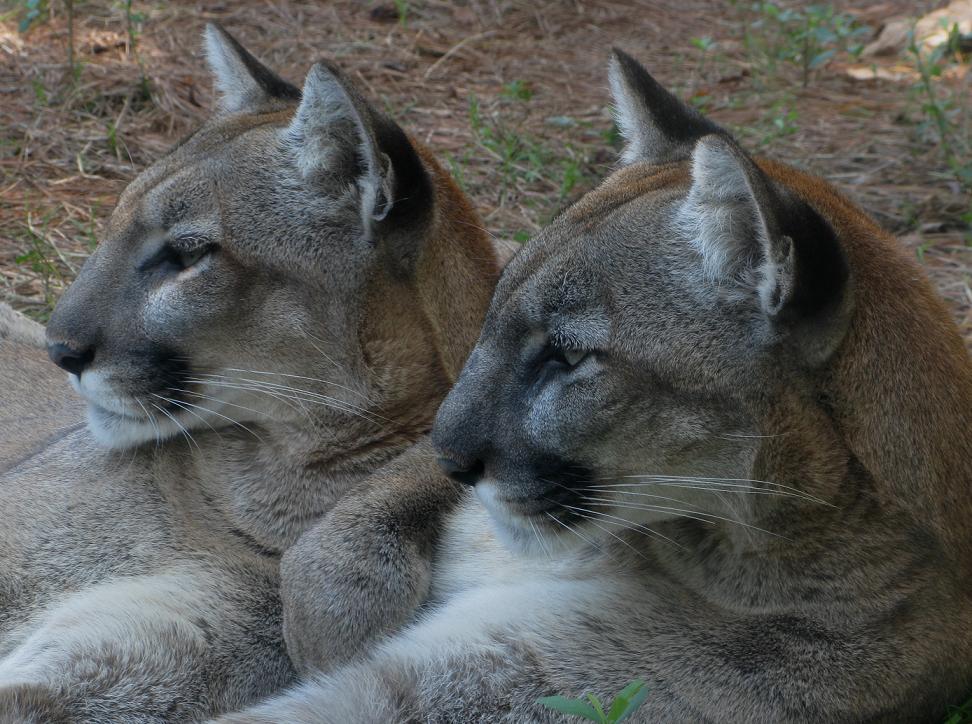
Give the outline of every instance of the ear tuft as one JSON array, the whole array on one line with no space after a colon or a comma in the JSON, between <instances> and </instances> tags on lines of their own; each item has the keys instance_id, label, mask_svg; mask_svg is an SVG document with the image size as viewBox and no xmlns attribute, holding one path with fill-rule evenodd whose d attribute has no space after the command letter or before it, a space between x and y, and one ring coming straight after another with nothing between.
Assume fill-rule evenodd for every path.
<instances>
[{"instance_id":1,"label":"ear tuft","mask_svg":"<svg viewBox=\"0 0 972 724\"><path fill-rule=\"evenodd\" d=\"M678 223L700 255L705 280L735 288L756 299L763 315L781 332L785 332L798 347L805 364L812 367L824 363L842 339L852 305L848 263L833 228L811 206L774 181L731 139L721 134L705 136L697 144L692 155L692 186L678 213Z\"/></svg>"},{"instance_id":2,"label":"ear tuft","mask_svg":"<svg viewBox=\"0 0 972 724\"><path fill-rule=\"evenodd\" d=\"M305 81L302 100L288 131L292 144L299 149L296 157L298 168L305 178L328 177L355 181L360 191L362 219L366 229L370 229L372 222L381 220L387 215L392 197L393 173L387 157L379 148L375 134L375 113L367 102L337 68L325 62L318 62L309 71Z\"/></svg>"},{"instance_id":3,"label":"ear tuft","mask_svg":"<svg viewBox=\"0 0 972 724\"><path fill-rule=\"evenodd\" d=\"M204 32L205 55L220 95L220 111L224 113L261 112L279 109L300 99L300 90L280 78L254 57L231 35L217 23L207 23Z\"/></svg>"},{"instance_id":4,"label":"ear tuft","mask_svg":"<svg viewBox=\"0 0 972 724\"><path fill-rule=\"evenodd\" d=\"M681 101L668 91L628 54L615 47L609 66L609 77L615 109L615 120L626 142L621 158L626 164L644 160L653 163L667 163L687 158L696 140L707 134L723 133L721 128Z\"/></svg>"},{"instance_id":5,"label":"ear tuft","mask_svg":"<svg viewBox=\"0 0 972 724\"><path fill-rule=\"evenodd\" d=\"M733 141L723 135L710 135L702 138L697 144L692 155L692 187L679 213L679 223L702 257L704 276L711 281L736 277L751 268L768 243L767 232L752 194L746 167L752 163Z\"/></svg>"},{"instance_id":6,"label":"ear tuft","mask_svg":"<svg viewBox=\"0 0 972 724\"><path fill-rule=\"evenodd\" d=\"M407 273L413 266L418 253L417 241L423 236L420 228L430 221L434 194L429 174L408 137L396 123L372 106L339 69L327 62L319 62L312 67L306 78L301 102L290 125L283 132L286 143L292 150L297 168L305 181L327 195L344 193L349 187L354 188L365 238L374 242L380 241L389 254L396 272Z\"/></svg>"}]
</instances>

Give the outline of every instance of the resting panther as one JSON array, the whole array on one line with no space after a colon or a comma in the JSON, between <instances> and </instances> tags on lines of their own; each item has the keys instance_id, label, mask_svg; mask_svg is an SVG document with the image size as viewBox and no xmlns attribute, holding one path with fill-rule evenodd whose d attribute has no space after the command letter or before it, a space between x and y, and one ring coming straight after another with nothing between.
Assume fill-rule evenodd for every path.
<instances>
[{"instance_id":1,"label":"resting panther","mask_svg":"<svg viewBox=\"0 0 972 724\"><path fill-rule=\"evenodd\" d=\"M609 72L620 126L627 141L621 168L532 239L503 272L476 348L437 416L433 434L444 470L476 491L445 517L431 564L431 597L416 621L363 658L223 722L547 721L555 716L536 701L544 695L595 693L605 699L635 678L647 682L648 698L633 720L738 722L933 721L972 688L972 435L972 366L955 325L914 259L865 214L821 180L777 162L752 159L726 131L679 102L630 57L618 51ZM430 484L414 493L409 475L392 477L355 508L350 495L332 511L345 525L331 529L326 558L362 558L381 548L386 562L362 588L380 591L396 545L409 554L414 528L392 526L398 501L435 508ZM283 590L300 591L305 581L319 582L316 596L287 594L292 605L336 599L328 581L315 577L319 561L300 545L284 559ZM442 484L442 509L450 506L450 488Z\"/></svg>"},{"instance_id":2,"label":"resting panther","mask_svg":"<svg viewBox=\"0 0 972 724\"><path fill-rule=\"evenodd\" d=\"M301 91L274 75L226 33L213 25L206 32L208 58L223 98L214 118L128 185L111 217L107 235L58 305L47 330L49 353L87 403L88 425L21 436L31 444L0 479L0 720L187 722L241 706L290 682L294 674L283 644L278 586L279 554L350 488L421 440L475 340L499 270L497 255L465 198L437 162L328 63L314 64ZM4 367L4 415L15 409L25 425L65 425L52 416L35 416L37 402L15 368ZM16 343L36 351L35 331Z\"/></svg>"}]
</instances>

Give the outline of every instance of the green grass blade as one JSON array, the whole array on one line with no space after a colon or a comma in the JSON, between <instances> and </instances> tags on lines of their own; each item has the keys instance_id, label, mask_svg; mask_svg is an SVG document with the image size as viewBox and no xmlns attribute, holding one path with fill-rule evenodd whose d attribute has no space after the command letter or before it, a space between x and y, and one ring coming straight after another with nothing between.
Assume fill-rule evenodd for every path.
<instances>
[{"instance_id":1,"label":"green grass blade","mask_svg":"<svg viewBox=\"0 0 972 724\"><path fill-rule=\"evenodd\" d=\"M600 723L604 721L590 704L582 700L569 699L562 696L552 696L539 699L538 703L552 710L566 714L581 717L596 722Z\"/></svg>"}]
</instances>

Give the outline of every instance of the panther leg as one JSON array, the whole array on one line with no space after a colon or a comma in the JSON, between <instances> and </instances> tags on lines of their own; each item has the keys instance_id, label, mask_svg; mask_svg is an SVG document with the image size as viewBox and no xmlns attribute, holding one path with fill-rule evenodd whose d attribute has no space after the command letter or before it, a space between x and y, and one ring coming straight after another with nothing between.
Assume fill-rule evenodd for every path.
<instances>
[{"instance_id":1,"label":"panther leg","mask_svg":"<svg viewBox=\"0 0 972 724\"><path fill-rule=\"evenodd\" d=\"M281 593L284 611L284 633L290 657L301 673L330 670L362 652L368 644L400 629L411 620L428 595L431 582L433 549L443 515L458 501L460 490L439 472L431 446L424 441L370 477L365 485L349 494L283 556L281 567Z\"/></svg>"}]
</instances>

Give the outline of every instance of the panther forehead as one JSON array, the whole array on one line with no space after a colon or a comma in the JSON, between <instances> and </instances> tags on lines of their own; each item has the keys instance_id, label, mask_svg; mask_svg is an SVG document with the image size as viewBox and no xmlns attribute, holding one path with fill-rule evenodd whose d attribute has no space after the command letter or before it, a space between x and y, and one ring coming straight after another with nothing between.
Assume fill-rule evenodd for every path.
<instances>
[{"instance_id":1,"label":"panther forehead","mask_svg":"<svg viewBox=\"0 0 972 724\"><path fill-rule=\"evenodd\" d=\"M142 198L174 176L190 168L205 167L206 163L238 146L238 142L253 131L270 127L282 127L291 121L294 112L293 108L262 114L243 114L217 118L177 143L168 153L138 175L121 194L115 214L128 212ZM260 142L255 133L252 137L252 143L257 146Z\"/></svg>"},{"instance_id":2,"label":"panther forehead","mask_svg":"<svg viewBox=\"0 0 972 724\"><path fill-rule=\"evenodd\" d=\"M691 183L691 173L687 162L662 165L654 165L647 163L636 163L617 170L597 188L587 194L563 214L566 221L587 231L591 231L617 211L634 202L651 203L659 199L666 199L677 193L684 193Z\"/></svg>"},{"instance_id":3,"label":"panther forehead","mask_svg":"<svg viewBox=\"0 0 972 724\"><path fill-rule=\"evenodd\" d=\"M499 308L505 307L513 300L528 296L541 286L559 285L561 292L554 295L567 304L578 295L570 289L579 281L584 288L589 288L602 265L597 260L604 255L611 240L604 228L620 214L631 212L641 216L671 200L685 195L691 183L691 171L686 163L659 165L636 163L617 170L600 186L587 194L556 218L521 250L508 265L496 289L494 309L489 318L494 318ZM638 248L638 256L643 255L643 249ZM548 295L556 290L547 289Z\"/></svg>"}]
</instances>

